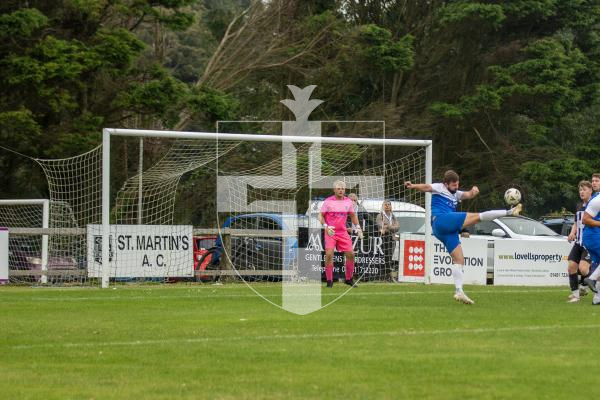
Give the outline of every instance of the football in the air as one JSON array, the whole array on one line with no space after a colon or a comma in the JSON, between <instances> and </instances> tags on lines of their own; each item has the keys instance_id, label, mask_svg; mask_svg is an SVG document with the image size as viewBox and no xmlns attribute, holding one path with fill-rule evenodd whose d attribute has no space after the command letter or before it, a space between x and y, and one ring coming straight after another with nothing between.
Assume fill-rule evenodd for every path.
<instances>
[{"instance_id":1,"label":"football in the air","mask_svg":"<svg viewBox=\"0 0 600 400\"><path fill-rule=\"evenodd\" d=\"M521 201L521 194L519 190L515 188L510 188L505 192L504 197L504 199L507 204L513 206L517 204Z\"/></svg>"}]
</instances>

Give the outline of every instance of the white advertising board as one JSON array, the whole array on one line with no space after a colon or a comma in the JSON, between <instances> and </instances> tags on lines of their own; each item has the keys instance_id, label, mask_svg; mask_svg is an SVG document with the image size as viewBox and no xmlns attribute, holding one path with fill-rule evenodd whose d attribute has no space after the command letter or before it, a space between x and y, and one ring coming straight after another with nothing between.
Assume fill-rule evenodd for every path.
<instances>
[{"instance_id":1,"label":"white advertising board","mask_svg":"<svg viewBox=\"0 0 600 400\"><path fill-rule=\"evenodd\" d=\"M463 283L469 285L486 285L487 271L487 255L488 245L487 240L481 239L461 238L461 244L464 256L464 265L463 269L464 273L463 279ZM452 260L445 247L439 240L434 239L433 247L433 263L430 277L431 283L450 284L455 284L451 274L451 270Z\"/></svg>"},{"instance_id":2,"label":"white advertising board","mask_svg":"<svg viewBox=\"0 0 600 400\"><path fill-rule=\"evenodd\" d=\"M193 277L193 227L185 225L111 225L110 243L109 250L111 260L110 277L132 278L137 277ZM88 277L102 277L102 232L101 225L87 225Z\"/></svg>"},{"instance_id":3,"label":"white advertising board","mask_svg":"<svg viewBox=\"0 0 600 400\"><path fill-rule=\"evenodd\" d=\"M567 260L572 244L565 241L538 241L505 239L495 241L494 264L494 285L544 286L568 286Z\"/></svg>"},{"instance_id":4,"label":"white advertising board","mask_svg":"<svg viewBox=\"0 0 600 400\"><path fill-rule=\"evenodd\" d=\"M399 256L400 260L399 275L399 281L404 282L424 282L425 250L424 239L415 239L415 235L400 235L400 249ZM460 238L465 259L463 284L485 285L487 273L487 241L479 239ZM433 259L431 271L431 283L448 284L454 283L451 273L451 268L452 260L445 247L438 239L434 238L433 243Z\"/></svg>"}]
</instances>

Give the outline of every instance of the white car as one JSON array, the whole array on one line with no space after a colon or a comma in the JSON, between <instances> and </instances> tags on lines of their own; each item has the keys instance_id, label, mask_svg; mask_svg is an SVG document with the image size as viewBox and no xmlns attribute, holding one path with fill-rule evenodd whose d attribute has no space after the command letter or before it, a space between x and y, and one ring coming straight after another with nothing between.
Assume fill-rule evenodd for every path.
<instances>
[{"instance_id":1,"label":"white car","mask_svg":"<svg viewBox=\"0 0 600 400\"><path fill-rule=\"evenodd\" d=\"M417 205L399 201L391 200L392 207L392 211L397 219L400 227L400 233L424 233L425 213L425 209ZM359 207L358 212L359 219L365 217L366 231L374 228L375 222L377 215L381 212L384 199L363 199L358 202ZM305 213L318 220L321 207L324 200L316 200L311 203L310 209Z\"/></svg>"},{"instance_id":2,"label":"white car","mask_svg":"<svg viewBox=\"0 0 600 400\"><path fill-rule=\"evenodd\" d=\"M567 238L555 232L540 222L526 217L518 216L506 216L490 221L481 221L473 226L466 228L472 238L484 238L490 240L504 239L504 238L528 240L559 240L563 241Z\"/></svg>"}]
</instances>

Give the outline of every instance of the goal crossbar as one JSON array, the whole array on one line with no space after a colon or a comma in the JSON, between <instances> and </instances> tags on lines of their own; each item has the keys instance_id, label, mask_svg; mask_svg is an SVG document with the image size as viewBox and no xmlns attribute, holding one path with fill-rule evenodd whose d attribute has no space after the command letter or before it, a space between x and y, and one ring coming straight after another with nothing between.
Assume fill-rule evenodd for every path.
<instances>
[{"instance_id":1,"label":"goal crossbar","mask_svg":"<svg viewBox=\"0 0 600 400\"><path fill-rule=\"evenodd\" d=\"M34 228L8 227L9 234L28 236L45 235L43 236L53 235L74 236L78 236L85 235L87 232L86 228Z\"/></svg>"},{"instance_id":2,"label":"goal crossbar","mask_svg":"<svg viewBox=\"0 0 600 400\"><path fill-rule=\"evenodd\" d=\"M126 129L119 129L105 128L103 134L111 136L140 137L167 138L174 139L193 139L216 140L239 141L269 142L292 143L305 143L342 144L375 145L404 146L420 146L422 147L431 146L432 142L431 140L418 139L356 138L347 137L301 136L250 134L207 132L193 132L171 131Z\"/></svg>"}]
</instances>

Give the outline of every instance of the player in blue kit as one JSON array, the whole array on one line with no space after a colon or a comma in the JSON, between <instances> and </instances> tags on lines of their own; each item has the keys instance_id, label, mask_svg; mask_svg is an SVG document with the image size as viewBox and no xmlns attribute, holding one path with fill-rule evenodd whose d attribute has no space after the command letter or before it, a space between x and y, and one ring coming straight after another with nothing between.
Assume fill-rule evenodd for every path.
<instances>
[{"instance_id":1,"label":"player in blue kit","mask_svg":"<svg viewBox=\"0 0 600 400\"><path fill-rule=\"evenodd\" d=\"M405 182L406 188L432 193L431 206L431 222L433 235L444 244L453 261L452 274L455 284L455 290L454 299L465 304L475 304L464 292L462 285L464 257L459 238L460 232L463 228L473 225L481 221L491 221L502 216L519 215L523 206L519 204L509 210L495 210L478 213L456 212L459 201L475 198L479 194L479 190L475 185L468 191L459 191L459 174L449 169L444 175L442 183L424 184L414 184L409 181Z\"/></svg>"},{"instance_id":2,"label":"player in blue kit","mask_svg":"<svg viewBox=\"0 0 600 400\"><path fill-rule=\"evenodd\" d=\"M600 261L600 196L597 191L592 197L587 206L583 215L582 222L585 226L583 230L583 245L591 257L592 263L597 265ZM600 305L600 293L596 293L591 304ZM597 278L597 271L589 277L595 281ZM596 291L598 291L598 284L596 281ZM592 177L596 178L597 173ZM597 178L600 179L600 175Z\"/></svg>"},{"instance_id":3,"label":"player in blue kit","mask_svg":"<svg viewBox=\"0 0 600 400\"><path fill-rule=\"evenodd\" d=\"M570 303L577 303L580 299L580 295L586 293L587 288L584 285L580 290L578 273L580 273L584 279L584 282L590 271L590 265L591 261L588 252L582 245L584 225L582 221L586 206L590 200L593 192L593 187L591 182L583 180L579 182L578 187L579 196L582 202L578 206L576 211L574 223L568 236L568 241L574 243L568 257L568 264L569 284L571 291L568 301Z\"/></svg>"},{"instance_id":4,"label":"player in blue kit","mask_svg":"<svg viewBox=\"0 0 600 400\"><path fill-rule=\"evenodd\" d=\"M584 279L585 284L595 293L598 293L598 285L597 281L600 277L600 269L596 267L598 267L599 260L592 260L590 271L592 272L589 277ZM600 191L600 173L594 173L592 176L591 181L593 193L592 193L590 201L588 204L589 205L591 201L599 195ZM595 296L593 302L600 302L600 296ZM582 238L585 231L585 226L582 234ZM583 221L582 217L582 222L584 226L586 225ZM587 220L590 221L590 217L588 216ZM583 246L587 249L583 243L583 239L582 242ZM585 218L585 213L583 215Z\"/></svg>"}]
</instances>

